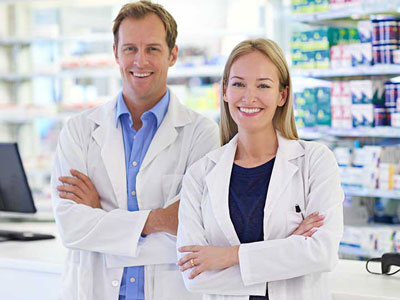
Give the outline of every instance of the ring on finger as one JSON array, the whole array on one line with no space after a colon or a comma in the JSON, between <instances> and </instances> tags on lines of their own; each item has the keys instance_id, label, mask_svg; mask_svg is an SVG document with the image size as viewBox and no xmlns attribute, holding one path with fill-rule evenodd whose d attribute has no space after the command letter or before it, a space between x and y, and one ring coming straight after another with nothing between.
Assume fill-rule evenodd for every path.
<instances>
[{"instance_id":1,"label":"ring on finger","mask_svg":"<svg viewBox=\"0 0 400 300\"><path fill-rule=\"evenodd\" d=\"M195 266L193 257L190 261L192 267L194 267Z\"/></svg>"}]
</instances>

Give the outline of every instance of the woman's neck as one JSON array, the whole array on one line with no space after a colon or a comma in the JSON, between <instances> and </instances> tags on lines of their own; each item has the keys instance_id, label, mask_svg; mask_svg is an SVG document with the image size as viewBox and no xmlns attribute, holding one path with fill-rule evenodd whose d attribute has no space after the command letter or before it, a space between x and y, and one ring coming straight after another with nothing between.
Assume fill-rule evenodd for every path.
<instances>
[{"instance_id":1,"label":"woman's neck","mask_svg":"<svg viewBox=\"0 0 400 300\"><path fill-rule=\"evenodd\" d=\"M242 130L239 130L238 136L238 140L237 149L235 156L235 164L240 166L249 168L258 166L270 160L275 157L278 147L277 135L273 127L265 130L254 132L250 132Z\"/></svg>"}]
</instances>

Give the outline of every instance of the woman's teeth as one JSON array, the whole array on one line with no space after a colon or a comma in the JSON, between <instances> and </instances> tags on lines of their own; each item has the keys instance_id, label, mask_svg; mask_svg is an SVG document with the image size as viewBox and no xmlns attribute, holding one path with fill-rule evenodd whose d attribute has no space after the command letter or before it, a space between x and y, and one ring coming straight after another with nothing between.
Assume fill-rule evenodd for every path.
<instances>
[{"instance_id":1,"label":"woman's teeth","mask_svg":"<svg viewBox=\"0 0 400 300\"><path fill-rule=\"evenodd\" d=\"M248 108L240 107L239 110L245 113L251 114L254 113L258 112L262 109L258 108Z\"/></svg>"}]
</instances>

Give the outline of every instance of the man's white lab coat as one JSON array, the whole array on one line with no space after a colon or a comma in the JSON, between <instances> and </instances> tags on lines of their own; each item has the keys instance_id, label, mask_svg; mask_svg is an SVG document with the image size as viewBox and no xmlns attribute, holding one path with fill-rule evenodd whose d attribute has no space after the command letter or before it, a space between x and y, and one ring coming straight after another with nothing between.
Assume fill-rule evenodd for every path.
<instances>
[{"instance_id":1,"label":"man's white lab coat","mask_svg":"<svg viewBox=\"0 0 400 300\"><path fill-rule=\"evenodd\" d=\"M63 244L69 249L65 270L63 275L61 299L71 300L78 299L108 300L117 299L124 266L132 266L145 265L145 300L197 299L199 295L189 294L185 288L176 264L176 237L165 233L155 233L141 238L141 233L150 210L165 207L178 200L183 176L189 166L219 145L218 128L216 123L188 109L171 93L168 110L148 149L137 177L137 200L140 211L131 212L127 210L127 192L124 147L120 123L117 129L115 121L116 100L80 114L70 119L60 134L52 175L52 198L56 221ZM67 200L59 198L56 188L59 176L69 176L72 168L88 175L94 184L99 194L102 209L96 209Z\"/></svg>"}]
</instances>

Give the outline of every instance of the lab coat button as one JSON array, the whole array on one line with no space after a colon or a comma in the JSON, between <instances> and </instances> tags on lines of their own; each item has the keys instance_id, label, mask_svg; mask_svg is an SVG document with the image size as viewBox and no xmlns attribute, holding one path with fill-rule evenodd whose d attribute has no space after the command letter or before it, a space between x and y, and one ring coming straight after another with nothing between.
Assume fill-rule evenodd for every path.
<instances>
[{"instance_id":1,"label":"lab coat button","mask_svg":"<svg viewBox=\"0 0 400 300\"><path fill-rule=\"evenodd\" d=\"M116 287L119 286L119 281L118 280L114 280L110 283L112 283L112 286Z\"/></svg>"},{"instance_id":2,"label":"lab coat button","mask_svg":"<svg viewBox=\"0 0 400 300\"><path fill-rule=\"evenodd\" d=\"M135 196L136 194L135 190L134 192L133 190L131 193L132 196Z\"/></svg>"},{"instance_id":3,"label":"lab coat button","mask_svg":"<svg viewBox=\"0 0 400 300\"><path fill-rule=\"evenodd\" d=\"M133 283L137 280L133 277L131 277L130 280L131 283Z\"/></svg>"}]
</instances>

